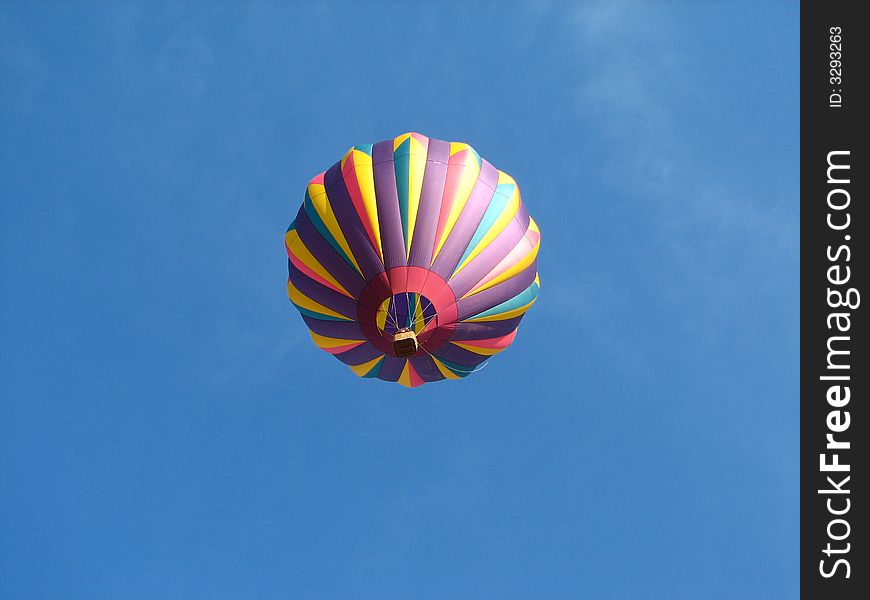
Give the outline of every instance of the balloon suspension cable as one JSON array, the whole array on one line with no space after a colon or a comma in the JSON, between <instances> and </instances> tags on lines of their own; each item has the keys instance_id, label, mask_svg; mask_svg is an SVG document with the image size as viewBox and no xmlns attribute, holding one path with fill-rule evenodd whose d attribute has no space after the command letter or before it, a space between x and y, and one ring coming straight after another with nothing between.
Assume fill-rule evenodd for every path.
<instances>
[{"instance_id":1,"label":"balloon suspension cable","mask_svg":"<svg viewBox=\"0 0 870 600\"><path fill-rule=\"evenodd\" d=\"M411 327L415 327L421 320L425 323L426 316L425 313L429 308L433 306L433 302L430 300L428 304L421 312L421 317L415 320ZM432 318L437 317L437 312L433 312Z\"/></svg>"},{"instance_id":2,"label":"balloon suspension cable","mask_svg":"<svg viewBox=\"0 0 870 600\"><path fill-rule=\"evenodd\" d=\"M452 371L464 374L464 375L471 374L481 371L489 364L488 359L476 367L471 370L466 370L454 367L447 367ZM379 308L377 312L384 312L389 323L398 331L402 329L397 322L397 316L395 320L388 309ZM422 319L425 323L425 311L429 309L433 304L430 300L428 304L422 311L421 317L415 320L411 327L414 328ZM422 345L417 348L422 350L434 360L439 360ZM385 330L378 327L378 329L381 333L386 334ZM437 317L437 311L431 317Z\"/></svg>"},{"instance_id":3,"label":"balloon suspension cable","mask_svg":"<svg viewBox=\"0 0 870 600\"><path fill-rule=\"evenodd\" d=\"M392 315L389 311L387 313L386 311L386 316L390 324L397 330L400 328L397 321L397 317Z\"/></svg>"},{"instance_id":4,"label":"balloon suspension cable","mask_svg":"<svg viewBox=\"0 0 870 600\"><path fill-rule=\"evenodd\" d=\"M393 319L392 323L397 330L400 329L398 322L398 315L395 303L391 296L388 307L392 310L393 314Z\"/></svg>"},{"instance_id":5,"label":"balloon suspension cable","mask_svg":"<svg viewBox=\"0 0 870 600\"><path fill-rule=\"evenodd\" d=\"M391 299L388 309L380 308L377 312L385 312L386 317L391 325L398 331L404 329L398 325L398 314L395 307L395 303ZM449 367L450 370L464 375L471 374L481 371L489 364L488 359L471 370L467 370L454 367ZM421 317L414 320L410 327L412 329L421 321L425 322L426 317L425 312L434 305L431 299L426 306L421 312ZM421 344L418 348L435 360L439 360ZM410 316L410 299L406 291L406 299L408 303L408 313ZM431 315L432 319L437 317L437 311ZM386 333L384 330L379 328L382 333Z\"/></svg>"},{"instance_id":6,"label":"balloon suspension cable","mask_svg":"<svg viewBox=\"0 0 870 600\"><path fill-rule=\"evenodd\" d=\"M387 320L389 324L394 326L396 330L400 329L397 324L388 310L379 307L377 313L384 312ZM381 333L385 333L385 330L376 325L376 326Z\"/></svg>"}]
</instances>

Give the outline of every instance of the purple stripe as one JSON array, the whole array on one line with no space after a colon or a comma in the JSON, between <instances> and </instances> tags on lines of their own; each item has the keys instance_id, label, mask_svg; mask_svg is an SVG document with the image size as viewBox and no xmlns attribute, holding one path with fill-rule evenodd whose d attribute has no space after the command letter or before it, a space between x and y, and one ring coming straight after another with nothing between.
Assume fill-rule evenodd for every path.
<instances>
[{"instance_id":1,"label":"purple stripe","mask_svg":"<svg viewBox=\"0 0 870 600\"><path fill-rule=\"evenodd\" d=\"M343 353L334 355L338 359L342 362L349 365L358 365L370 361L379 356L384 354L371 344L367 342Z\"/></svg>"},{"instance_id":2,"label":"purple stripe","mask_svg":"<svg viewBox=\"0 0 870 600\"><path fill-rule=\"evenodd\" d=\"M311 331L317 334L338 339L343 339L362 340L366 339L358 323L354 322L344 322L323 320L317 319L303 315L303 319Z\"/></svg>"},{"instance_id":3,"label":"purple stripe","mask_svg":"<svg viewBox=\"0 0 870 600\"><path fill-rule=\"evenodd\" d=\"M498 171L487 161L483 160L479 176L459 217L447 238L432 267L432 271L440 275L446 280L452 273L474 234L493 196L498 179Z\"/></svg>"},{"instance_id":4,"label":"purple stripe","mask_svg":"<svg viewBox=\"0 0 870 600\"><path fill-rule=\"evenodd\" d=\"M410 360L411 364L422 379L427 382L435 381L445 379L444 375L440 371L430 356L426 355L421 356L416 356Z\"/></svg>"},{"instance_id":5,"label":"purple stripe","mask_svg":"<svg viewBox=\"0 0 870 600\"><path fill-rule=\"evenodd\" d=\"M519 316L504 320L487 322L471 323L457 323L454 334L451 339L453 341L464 341L471 340L490 339L504 336L510 333L517 328L523 316Z\"/></svg>"},{"instance_id":6,"label":"purple stripe","mask_svg":"<svg viewBox=\"0 0 870 600\"><path fill-rule=\"evenodd\" d=\"M430 267L431 261L443 193L446 181L449 157L449 143L439 140L429 139L428 153L421 193L420 201L410 253L409 264L413 266Z\"/></svg>"},{"instance_id":7,"label":"purple stripe","mask_svg":"<svg viewBox=\"0 0 870 600\"><path fill-rule=\"evenodd\" d=\"M352 320L356 319L357 311L357 301L331 289L312 279L290 263L290 278L294 286L306 296L326 307L331 309Z\"/></svg>"},{"instance_id":8,"label":"purple stripe","mask_svg":"<svg viewBox=\"0 0 870 600\"><path fill-rule=\"evenodd\" d=\"M392 295L389 288L389 279L384 271L376 277L372 279L362 291L359 298L359 304L361 309L365 308L369 309L368 311L362 310L357 311L360 318L364 312L378 311L383 300Z\"/></svg>"},{"instance_id":9,"label":"purple stripe","mask_svg":"<svg viewBox=\"0 0 870 600\"><path fill-rule=\"evenodd\" d=\"M296 229L301 240L310 252L331 275L351 294L356 298L365 285L364 281L356 270L344 260L324 238L311 221L303 207L297 217L296 224Z\"/></svg>"},{"instance_id":10,"label":"purple stripe","mask_svg":"<svg viewBox=\"0 0 870 600\"><path fill-rule=\"evenodd\" d=\"M384 270L382 263L368 236L346 188L341 172L341 165L340 161L327 170L324 176L324 182L328 198L339 225L357 262L362 270L363 276L367 280Z\"/></svg>"},{"instance_id":11,"label":"purple stripe","mask_svg":"<svg viewBox=\"0 0 870 600\"><path fill-rule=\"evenodd\" d=\"M378 378L386 381L397 382L405 365L406 359L388 355L387 356L379 371Z\"/></svg>"},{"instance_id":12,"label":"purple stripe","mask_svg":"<svg viewBox=\"0 0 870 600\"><path fill-rule=\"evenodd\" d=\"M458 308L458 320L464 320L507 301L522 292L532 284L537 274L537 259L529 267L513 277L493 287L462 299L457 302Z\"/></svg>"},{"instance_id":13,"label":"purple stripe","mask_svg":"<svg viewBox=\"0 0 870 600\"><path fill-rule=\"evenodd\" d=\"M524 236L529 226L529 215L521 205L520 210L513 220L488 244L486 248L453 278L449 283L456 296L460 298L468 292L499 264L514 248Z\"/></svg>"},{"instance_id":14,"label":"purple stripe","mask_svg":"<svg viewBox=\"0 0 870 600\"><path fill-rule=\"evenodd\" d=\"M432 255L449 167L449 142L429 138L419 204L410 255L406 254L395 171L393 140L378 142L372 149L373 172L383 260L366 232L366 217L358 214L346 186L339 161L324 174L324 183L329 202L362 275L349 265L313 224L303 206L297 215L296 228L301 241L323 266L354 298L349 298L308 276L291 264L289 270L291 281L305 296L354 321L332 321L303 315L303 320L313 333L339 339L359 340L375 333L375 326L358 322L362 313L371 319L382 299L406 287L406 281L390 281L387 270L408 265L421 267L446 279L452 275L491 203L498 181L498 171L485 159L465 206L431 267ZM438 358L469 371L491 358L462 348L450 342L491 339L509 335L521 322L522 316L476 323L460 322L516 297L531 285L537 273L537 260L517 275L485 291L463 298L505 258L527 234L530 219L521 201L517 215L464 269L448 282L450 289L441 289L444 294L456 293L457 322L443 323L424 335L424 346ZM358 365L382 357L391 345L379 336L335 357L346 365ZM445 378L431 357L421 352L410 359L414 369L425 383ZM396 382L407 361L388 352L378 372L379 379ZM402 296L395 307L400 319L406 312ZM440 307L443 312L453 307Z\"/></svg>"},{"instance_id":15,"label":"purple stripe","mask_svg":"<svg viewBox=\"0 0 870 600\"><path fill-rule=\"evenodd\" d=\"M393 140L388 140L374 144L372 154L375 186L379 224L384 257L384 264L387 270L397 266L406 266L404 239L400 214L393 153Z\"/></svg>"},{"instance_id":16,"label":"purple stripe","mask_svg":"<svg viewBox=\"0 0 870 600\"><path fill-rule=\"evenodd\" d=\"M465 367L470 371L476 366L488 359L490 357L480 355L459 347L452 343L448 343L433 354L438 358Z\"/></svg>"}]
</instances>

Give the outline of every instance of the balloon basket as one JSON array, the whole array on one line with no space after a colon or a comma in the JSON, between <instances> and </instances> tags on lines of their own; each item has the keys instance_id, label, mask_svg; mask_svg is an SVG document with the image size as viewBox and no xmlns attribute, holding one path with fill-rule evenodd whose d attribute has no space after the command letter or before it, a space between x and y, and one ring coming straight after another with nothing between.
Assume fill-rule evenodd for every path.
<instances>
[{"instance_id":1,"label":"balloon basket","mask_svg":"<svg viewBox=\"0 0 870 600\"><path fill-rule=\"evenodd\" d=\"M412 356L418 351L418 345L416 335L413 331L404 329L399 331L394 335L393 348L396 356L402 358Z\"/></svg>"}]
</instances>

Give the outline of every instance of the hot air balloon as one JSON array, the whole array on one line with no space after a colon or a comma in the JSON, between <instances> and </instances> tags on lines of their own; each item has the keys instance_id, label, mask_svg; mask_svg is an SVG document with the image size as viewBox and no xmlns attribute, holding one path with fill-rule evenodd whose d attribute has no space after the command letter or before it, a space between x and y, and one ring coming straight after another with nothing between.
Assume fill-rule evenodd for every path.
<instances>
[{"instance_id":1,"label":"hot air balloon","mask_svg":"<svg viewBox=\"0 0 870 600\"><path fill-rule=\"evenodd\" d=\"M355 374L415 387L431 381L461 378L476 371L492 356L507 348L515 340L520 320L537 298L540 284L536 266L541 232L524 207L516 181L487 162L469 144L441 141L413 132L380 143L354 146L328 170L311 179L302 205L284 236L289 268L288 295L304 320L316 345L349 366Z\"/></svg>"}]
</instances>

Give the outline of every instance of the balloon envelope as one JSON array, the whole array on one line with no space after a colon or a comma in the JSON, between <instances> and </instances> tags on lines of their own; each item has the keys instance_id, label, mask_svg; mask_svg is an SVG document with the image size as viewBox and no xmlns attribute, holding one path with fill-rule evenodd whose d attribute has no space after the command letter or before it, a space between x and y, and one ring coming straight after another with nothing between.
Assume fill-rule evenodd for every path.
<instances>
[{"instance_id":1,"label":"balloon envelope","mask_svg":"<svg viewBox=\"0 0 870 600\"><path fill-rule=\"evenodd\" d=\"M431 139L417 133L406 133L388 141L352 147L341 160L309 182L303 203L284 238L289 260L288 295L307 325L315 345L347 364L360 377L376 378L415 387L431 381L463 378L514 341L521 318L537 298L539 283L536 265L541 233L523 205L516 181L487 162L469 144Z\"/></svg>"}]
</instances>

